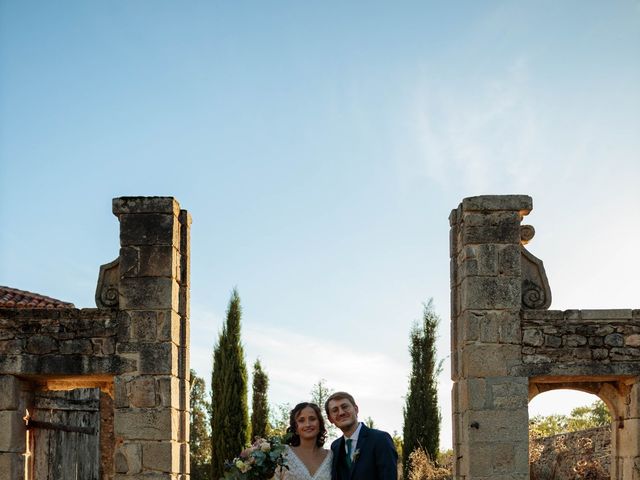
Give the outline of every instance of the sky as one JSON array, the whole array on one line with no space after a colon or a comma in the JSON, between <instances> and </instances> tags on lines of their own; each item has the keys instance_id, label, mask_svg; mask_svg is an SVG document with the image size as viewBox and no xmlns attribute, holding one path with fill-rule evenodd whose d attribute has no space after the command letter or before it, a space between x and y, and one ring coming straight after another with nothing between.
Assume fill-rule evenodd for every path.
<instances>
[{"instance_id":1,"label":"sky","mask_svg":"<svg viewBox=\"0 0 640 480\"><path fill-rule=\"evenodd\" d=\"M259 357L270 378L269 398L273 405L309 400L311 387L322 378L330 388L353 392L363 418L370 416L379 428L400 432L410 366L408 333L430 297L440 318L438 357L445 360L439 388L443 420L440 446L450 448L449 289L448 214L466 197L485 194L528 194L535 208L524 221L537 229L528 249L544 261L553 296L552 308L639 308L637 239L640 235L640 6L639 0L599 1L311 2L289 1L34 1L0 0L0 269L0 283L93 308L99 266L118 257L118 222L111 212L111 199L118 196L173 195L192 216L191 361L198 374L209 380L212 349L221 328L232 289L237 286L243 306L243 339L248 368ZM550 392L533 400L529 413L551 413L593 400L565 392L558 401Z\"/></svg>"}]
</instances>

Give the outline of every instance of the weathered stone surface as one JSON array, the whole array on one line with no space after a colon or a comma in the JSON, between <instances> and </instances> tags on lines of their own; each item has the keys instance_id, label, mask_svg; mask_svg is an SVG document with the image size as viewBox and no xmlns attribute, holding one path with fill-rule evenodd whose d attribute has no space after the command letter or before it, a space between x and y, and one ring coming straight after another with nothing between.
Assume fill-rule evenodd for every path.
<instances>
[{"instance_id":1,"label":"weathered stone surface","mask_svg":"<svg viewBox=\"0 0 640 480\"><path fill-rule=\"evenodd\" d=\"M27 338L26 349L26 353L39 354L45 354L53 352L58 349L58 345L55 339L51 338L50 336L38 335L34 335Z\"/></svg>"},{"instance_id":2,"label":"weathered stone surface","mask_svg":"<svg viewBox=\"0 0 640 480\"><path fill-rule=\"evenodd\" d=\"M545 338L543 334L540 330L534 329L528 329L523 331L523 336L522 341L524 345L533 346L542 346L545 342Z\"/></svg>"},{"instance_id":3,"label":"weathered stone surface","mask_svg":"<svg viewBox=\"0 0 640 480\"><path fill-rule=\"evenodd\" d=\"M465 377L504 377L509 375L509 368L521 363L521 349L519 345L489 345L479 344L466 346L463 352L463 373Z\"/></svg>"},{"instance_id":4,"label":"weathered stone surface","mask_svg":"<svg viewBox=\"0 0 640 480\"><path fill-rule=\"evenodd\" d=\"M118 216L122 214L149 213L163 213L167 214L178 215L180 211L179 205L174 197L119 197L112 200L112 210L114 215Z\"/></svg>"},{"instance_id":5,"label":"weathered stone surface","mask_svg":"<svg viewBox=\"0 0 640 480\"><path fill-rule=\"evenodd\" d=\"M128 246L145 245L161 245L170 246L179 244L179 224L175 215L161 214L120 214L120 242L122 247Z\"/></svg>"},{"instance_id":6,"label":"weathered stone surface","mask_svg":"<svg viewBox=\"0 0 640 480\"><path fill-rule=\"evenodd\" d=\"M19 479L24 472L24 458L21 453L5 452L0 452L0 480L14 480Z\"/></svg>"},{"instance_id":7,"label":"weathered stone surface","mask_svg":"<svg viewBox=\"0 0 640 480\"><path fill-rule=\"evenodd\" d=\"M142 446L138 443L126 443L118 446L115 455L115 469L116 473L136 474L142 472Z\"/></svg>"},{"instance_id":8,"label":"weathered stone surface","mask_svg":"<svg viewBox=\"0 0 640 480\"><path fill-rule=\"evenodd\" d=\"M94 352L93 345L90 339L84 338L82 339L68 340L61 342L59 346L59 350L61 354L90 354Z\"/></svg>"},{"instance_id":9,"label":"weathered stone surface","mask_svg":"<svg viewBox=\"0 0 640 480\"><path fill-rule=\"evenodd\" d=\"M608 335L604 338L604 344L609 346L618 347L623 346L624 344L624 338L621 334L615 333Z\"/></svg>"},{"instance_id":10,"label":"weathered stone surface","mask_svg":"<svg viewBox=\"0 0 640 480\"><path fill-rule=\"evenodd\" d=\"M177 249L171 245L133 245L120 248L120 269L122 277L159 277L157 276L179 278L180 269L179 256Z\"/></svg>"},{"instance_id":11,"label":"weathered stone surface","mask_svg":"<svg viewBox=\"0 0 640 480\"><path fill-rule=\"evenodd\" d=\"M527 408L519 408L521 409L503 410L487 410L475 411L469 410L463 414L463 423L468 430L469 444L491 442L489 443L512 442L528 442L528 413ZM477 428L472 427L473 424L477 425Z\"/></svg>"},{"instance_id":12,"label":"weathered stone surface","mask_svg":"<svg viewBox=\"0 0 640 480\"><path fill-rule=\"evenodd\" d=\"M23 414L22 412L15 410L4 410L0 412L0 452L12 452L21 453L25 451L25 445L26 429L25 424L22 418Z\"/></svg>"},{"instance_id":13,"label":"weathered stone surface","mask_svg":"<svg viewBox=\"0 0 640 480\"><path fill-rule=\"evenodd\" d=\"M158 312L156 311L133 311L130 313L132 341L136 341L155 342L157 338Z\"/></svg>"},{"instance_id":14,"label":"weathered stone surface","mask_svg":"<svg viewBox=\"0 0 640 480\"><path fill-rule=\"evenodd\" d=\"M133 407L153 407L157 405L156 394L156 382L154 377L150 376L140 376L142 377L137 377L127 383L127 392L129 399L129 405Z\"/></svg>"},{"instance_id":15,"label":"weathered stone surface","mask_svg":"<svg viewBox=\"0 0 640 480\"><path fill-rule=\"evenodd\" d=\"M134 440L178 440L178 435L179 414L178 410L167 408L161 409L129 409L125 410L121 409L116 410L114 418L114 423L115 435Z\"/></svg>"},{"instance_id":16,"label":"weathered stone surface","mask_svg":"<svg viewBox=\"0 0 640 480\"><path fill-rule=\"evenodd\" d=\"M531 197L527 195L484 195L464 198L461 205L464 211L512 211L523 212L525 215L532 210L533 206Z\"/></svg>"},{"instance_id":17,"label":"weathered stone surface","mask_svg":"<svg viewBox=\"0 0 640 480\"><path fill-rule=\"evenodd\" d=\"M0 375L0 410L18 410L20 391L20 382L14 375Z\"/></svg>"},{"instance_id":18,"label":"weathered stone surface","mask_svg":"<svg viewBox=\"0 0 640 480\"><path fill-rule=\"evenodd\" d=\"M163 472L174 473L179 472L180 452L180 444L173 442L147 442L143 444L143 466L149 470L155 470Z\"/></svg>"},{"instance_id":19,"label":"weathered stone surface","mask_svg":"<svg viewBox=\"0 0 640 480\"><path fill-rule=\"evenodd\" d=\"M462 239L465 244L507 243L514 244L518 244L520 239L519 219L516 214L494 214L493 223L487 224L473 225L477 222L473 215L465 215L465 222L462 226Z\"/></svg>"},{"instance_id":20,"label":"weathered stone surface","mask_svg":"<svg viewBox=\"0 0 640 480\"><path fill-rule=\"evenodd\" d=\"M162 277L143 277L141 278L125 278L121 280L120 287L121 298L120 299L121 308L134 310L139 309L160 309L164 310L169 309L178 304L179 287L176 281L170 278Z\"/></svg>"},{"instance_id":21,"label":"weathered stone surface","mask_svg":"<svg viewBox=\"0 0 640 480\"><path fill-rule=\"evenodd\" d=\"M467 277L462 281L461 288L461 309L486 309L490 310L509 309L519 310L521 305L521 288L519 279L511 277Z\"/></svg>"},{"instance_id":22,"label":"weathered stone surface","mask_svg":"<svg viewBox=\"0 0 640 480\"><path fill-rule=\"evenodd\" d=\"M164 343L150 344L140 344L140 373L145 374L170 374L178 376L178 349L176 345L169 342Z\"/></svg>"}]
</instances>

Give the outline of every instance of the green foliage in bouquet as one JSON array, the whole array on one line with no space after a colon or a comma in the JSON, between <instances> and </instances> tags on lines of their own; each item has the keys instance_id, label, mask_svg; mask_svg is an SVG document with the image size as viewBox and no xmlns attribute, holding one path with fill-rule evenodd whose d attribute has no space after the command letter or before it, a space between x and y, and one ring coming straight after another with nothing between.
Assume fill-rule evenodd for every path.
<instances>
[{"instance_id":1,"label":"green foliage in bouquet","mask_svg":"<svg viewBox=\"0 0 640 480\"><path fill-rule=\"evenodd\" d=\"M286 461L284 454L286 447L279 438L275 437L270 439L257 438L255 442L249 447L242 451L239 456L225 463L225 472L222 480L267 480L272 478L278 468L287 468Z\"/></svg>"}]
</instances>

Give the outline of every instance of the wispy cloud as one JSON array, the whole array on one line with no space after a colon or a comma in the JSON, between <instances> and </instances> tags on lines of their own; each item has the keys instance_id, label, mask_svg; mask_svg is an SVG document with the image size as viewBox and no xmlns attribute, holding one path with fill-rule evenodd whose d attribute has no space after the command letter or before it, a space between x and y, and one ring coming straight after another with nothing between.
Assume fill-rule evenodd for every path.
<instances>
[{"instance_id":1,"label":"wispy cloud","mask_svg":"<svg viewBox=\"0 0 640 480\"><path fill-rule=\"evenodd\" d=\"M427 74L416 88L410 114L410 131L416 148L411 152L404 152L405 158L412 159L412 170L448 189L459 187L464 191L474 193L499 192L506 184L517 188L523 178L530 179L539 169L537 145L539 130L533 101L528 90L528 70L527 63L523 58L515 60L503 74L479 81L467 90L462 90L459 85L450 87L433 82Z\"/></svg>"},{"instance_id":2,"label":"wispy cloud","mask_svg":"<svg viewBox=\"0 0 640 480\"><path fill-rule=\"evenodd\" d=\"M269 396L272 404L288 403L292 404L309 400L312 387L322 378L332 390L347 390L356 397L363 417L371 416L381 429L398 430L402 423L403 396L407 387L408 366L384 354L368 351L366 344L359 344L357 339L338 343L313 332L305 333L276 328L265 325L248 324L244 326L242 334L247 364L249 371L256 358L260 359L270 378ZM212 342L202 342L202 334L192 334L192 367L208 381L211 371ZM197 332L198 326L191 329Z\"/></svg>"}]
</instances>

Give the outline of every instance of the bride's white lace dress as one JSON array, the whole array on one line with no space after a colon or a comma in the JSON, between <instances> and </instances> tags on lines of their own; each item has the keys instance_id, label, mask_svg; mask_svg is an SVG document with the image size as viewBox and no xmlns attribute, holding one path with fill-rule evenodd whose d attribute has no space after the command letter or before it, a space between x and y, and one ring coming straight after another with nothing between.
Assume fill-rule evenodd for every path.
<instances>
[{"instance_id":1,"label":"bride's white lace dress","mask_svg":"<svg viewBox=\"0 0 640 480\"><path fill-rule=\"evenodd\" d=\"M331 449L315 473L311 475L302 461L297 456L290 446L286 446L285 455L289 469L284 469L276 472L275 477L278 480L331 480L331 474L332 454Z\"/></svg>"}]
</instances>

